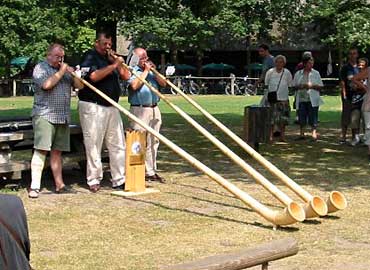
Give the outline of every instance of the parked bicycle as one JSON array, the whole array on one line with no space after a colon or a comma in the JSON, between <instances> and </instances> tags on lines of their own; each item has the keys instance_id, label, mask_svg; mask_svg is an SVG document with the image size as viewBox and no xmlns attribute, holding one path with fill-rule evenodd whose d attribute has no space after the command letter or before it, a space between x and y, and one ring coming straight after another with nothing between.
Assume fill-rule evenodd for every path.
<instances>
[{"instance_id":1,"label":"parked bicycle","mask_svg":"<svg viewBox=\"0 0 370 270\"><path fill-rule=\"evenodd\" d=\"M201 88L191 77L191 75L187 75L189 76L185 76L185 78L178 77L174 79L173 83L181 89L184 93L192 95L198 94L197 95L201 93ZM171 93L175 95L178 93L173 89L171 87Z\"/></svg>"},{"instance_id":2,"label":"parked bicycle","mask_svg":"<svg viewBox=\"0 0 370 270\"><path fill-rule=\"evenodd\" d=\"M24 96L33 96L34 94L35 89L32 80L26 79L22 80L17 81L17 95Z\"/></svg>"},{"instance_id":3,"label":"parked bicycle","mask_svg":"<svg viewBox=\"0 0 370 270\"><path fill-rule=\"evenodd\" d=\"M246 76L241 79L239 78L235 78L234 87L234 94L237 95L246 95L248 96L257 94L257 88L255 88L254 83L253 85L249 79L248 81L248 76ZM230 95L232 94L231 87L231 82L227 84L225 88L225 93L226 95Z\"/></svg>"}]
</instances>

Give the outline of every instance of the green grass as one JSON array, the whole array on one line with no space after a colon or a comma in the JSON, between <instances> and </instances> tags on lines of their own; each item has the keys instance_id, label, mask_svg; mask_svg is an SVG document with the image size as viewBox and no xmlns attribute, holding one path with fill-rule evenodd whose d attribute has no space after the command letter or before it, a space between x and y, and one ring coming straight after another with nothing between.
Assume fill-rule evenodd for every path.
<instances>
[{"instance_id":1,"label":"green grass","mask_svg":"<svg viewBox=\"0 0 370 270\"><path fill-rule=\"evenodd\" d=\"M23 200L28 214L32 251L32 263L36 269L128 269L143 270L156 269L161 265L168 265L241 248L284 237L293 237L299 240L300 251L297 255L271 264L271 269L289 270L294 269L306 270L317 269L370 269L370 235L368 199L370 195L370 180L365 147L338 146L337 142L339 137L340 99L336 97L325 97L320 113L320 140L316 143L293 141L299 130L294 124L287 128L287 144L275 143L261 146L261 153L311 193L326 198L331 190L341 190L348 199L349 207L326 218L315 219L273 231L270 224L219 186L162 145L159 154L159 168L169 184L152 184L162 192L156 194L129 199L110 196L109 175L105 178L103 191L93 195L87 190L83 174L71 168L77 166L72 164L65 167L64 176L66 182L71 184L79 192L74 195L54 195L51 176L46 173L43 182L44 188L39 200L28 200L25 187L16 192ZM166 105L161 101L163 123L162 134L169 138L252 196L273 209L281 210L280 204L244 173ZM210 112L238 134L242 134L243 112L245 106L259 102L259 97L200 96L195 99ZM170 96L171 100L193 116L249 163L256 168L294 200L301 201L296 196L262 168L179 97ZM29 115L32 104L32 98L4 98L0 100L1 115ZM75 99L72 104L73 120L78 122ZM122 98L120 103L127 108L127 98ZM29 179L25 178L24 185L28 184Z\"/></svg>"}]
</instances>

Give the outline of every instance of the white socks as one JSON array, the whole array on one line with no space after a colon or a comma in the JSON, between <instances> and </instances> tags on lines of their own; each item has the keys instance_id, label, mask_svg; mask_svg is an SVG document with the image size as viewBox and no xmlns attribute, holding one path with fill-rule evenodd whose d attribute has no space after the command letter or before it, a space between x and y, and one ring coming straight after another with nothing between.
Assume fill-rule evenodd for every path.
<instances>
[{"instance_id":1,"label":"white socks","mask_svg":"<svg viewBox=\"0 0 370 270\"><path fill-rule=\"evenodd\" d=\"M35 149L31 162L31 178L32 180L31 185L31 189L37 189L39 190L41 186L41 181L42 173L46 157L46 155Z\"/></svg>"}]
</instances>

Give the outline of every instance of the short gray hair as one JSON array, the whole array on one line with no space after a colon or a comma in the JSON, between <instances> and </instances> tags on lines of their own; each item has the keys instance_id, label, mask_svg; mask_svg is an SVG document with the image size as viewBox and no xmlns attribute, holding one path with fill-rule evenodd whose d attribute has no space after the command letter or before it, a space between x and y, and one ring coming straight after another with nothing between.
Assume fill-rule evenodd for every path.
<instances>
[{"instance_id":1,"label":"short gray hair","mask_svg":"<svg viewBox=\"0 0 370 270\"><path fill-rule=\"evenodd\" d=\"M286 63L286 57L283 55L279 55L275 56L274 60L275 64L278 59L282 59L285 65Z\"/></svg>"},{"instance_id":2,"label":"short gray hair","mask_svg":"<svg viewBox=\"0 0 370 270\"><path fill-rule=\"evenodd\" d=\"M64 51L64 46L58 43L53 43L51 44L50 44L47 50L47 53L50 54L54 49L58 48L60 50Z\"/></svg>"}]
</instances>

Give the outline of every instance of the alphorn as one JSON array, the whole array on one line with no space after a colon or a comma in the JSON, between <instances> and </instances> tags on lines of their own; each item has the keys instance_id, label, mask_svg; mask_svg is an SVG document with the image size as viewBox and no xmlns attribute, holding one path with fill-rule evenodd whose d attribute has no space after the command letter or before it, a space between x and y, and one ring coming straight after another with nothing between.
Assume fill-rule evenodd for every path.
<instances>
[{"instance_id":1,"label":"alphorn","mask_svg":"<svg viewBox=\"0 0 370 270\"><path fill-rule=\"evenodd\" d=\"M212 122L222 131L226 134L233 140L253 158L259 162L263 166L272 174L282 181L285 185L299 196L302 200L311 205L322 205L325 201L318 196L314 196L305 190L293 180L260 154L256 151L238 136L213 116L205 110L196 102L170 81L166 79L163 75L153 68L152 71L156 75L167 81L167 82L174 90L188 101L192 105L202 113L206 118ZM338 191L331 191L326 202L328 211L330 213L345 209L347 206L347 201L344 195ZM306 218L317 216L321 216L323 212L315 211L308 216L306 211Z\"/></svg>"},{"instance_id":2,"label":"alphorn","mask_svg":"<svg viewBox=\"0 0 370 270\"><path fill-rule=\"evenodd\" d=\"M199 169L224 188L256 212L274 225L274 229L278 225L288 225L303 221L305 217L305 213L298 203L292 202L282 211L273 210L258 201L245 192L240 189L235 185L231 183L188 153L165 137L147 125L142 121L98 89L85 80L79 77L74 73L71 74L80 80L84 84L99 95L106 100L130 119L138 124L148 132L157 138L181 157L188 161L191 165Z\"/></svg>"},{"instance_id":3,"label":"alphorn","mask_svg":"<svg viewBox=\"0 0 370 270\"><path fill-rule=\"evenodd\" d=\"M173 103L148 82L140 77L135 70L130 67L124 63L121 64L126 68L130 70L133 74L153 92L157 95L163 100L181 116L188 122L196 129L208 139L226 155L233 161L241 167L247 173L283 204L283 205L288 206L294 201L269 181L262 175L237 155L230 149L214 136L204 128L185 112ZM317 212L319 215L327 215L327 208L326 204L315 198L312 203L304 205L304 209L305 215L310 216L308 217L315 216Z\"/></svg>"}]
</instances>

